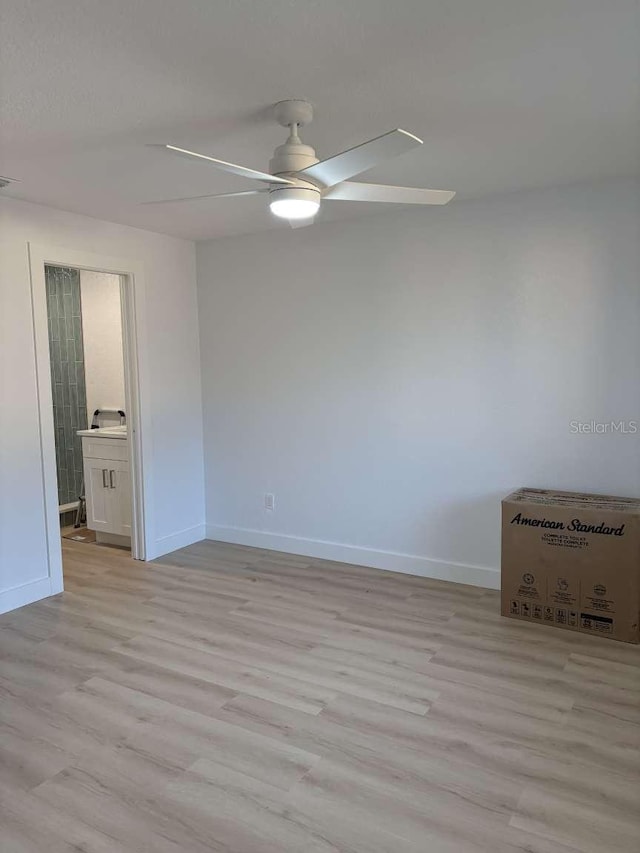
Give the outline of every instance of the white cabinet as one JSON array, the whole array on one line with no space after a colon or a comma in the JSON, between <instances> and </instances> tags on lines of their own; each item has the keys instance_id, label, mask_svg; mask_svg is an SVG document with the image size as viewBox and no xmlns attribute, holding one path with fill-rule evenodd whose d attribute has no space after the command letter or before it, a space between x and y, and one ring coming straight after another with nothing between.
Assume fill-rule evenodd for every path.
<instances>
[{"instance_id":1,"label":"white cabinet","mask_svg":"<svg viewBox=\"0 0 640 853\"><path fill-rule=\"evenodd\" d=\"M84 458L84 474L87 520L87 528L98 531L111 532L112 524L111 516L112 510L111 490L108 484L108 467L111 462L107 460Z\"/></svg>"},{"instance_id":2,"label":"white cabinet","mask_svg":"<svg viewBox=\"0 0 640 853\"><path fill-rule=\"evenodd\" d=\"M131 486L128 460L123 462L114 462L109 470L109 479L112 503L110 513L114 528L111 532L126 536L131 537Z\"/></svg>"},{"instance_id":3,"label":"white cabinet","mask_svg":"<svg viewBox=\"0 0 640 853\"><path fill-rule=\"evenodd\" d=\"M83 456L87 521L87 527L95 532L130 538L131 534L131 489L127 440L122 438L94 438L90 436L83 436Z\"/></svg>"}]
</instances>

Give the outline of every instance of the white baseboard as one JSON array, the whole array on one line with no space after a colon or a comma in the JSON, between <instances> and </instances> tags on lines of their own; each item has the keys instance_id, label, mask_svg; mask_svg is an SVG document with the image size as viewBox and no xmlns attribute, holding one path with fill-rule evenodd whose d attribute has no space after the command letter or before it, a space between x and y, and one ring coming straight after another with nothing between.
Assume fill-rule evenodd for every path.
<instances>
[{"instance_id":1,"label":"white baseboard","mask_svg":"<svg viewBox=\"0 0 640 853\"><path fill-rule=\"evenodd\" d=\"M0 592L0 614L16 609L35 602L58 592L58 590L53 590L50 576L27 583Z\"/></svg>"},{"instance_id":2,"label":"white baseboard","mask_svg":"<svg viewBox=\"0 0 640 853\"><path fill-rule=\"evenodd\" d=\"M375 568L493 589L500 589L500 572L498 568L459 563L452 563L420 556L372 549L257 530L216 525L206 525L206 538L219 541L255 547Z\"/></svg>"},{"instance_id":3,"label":"white baseboard","mask_svg":"<svg viewBox=\"0 0 640 853\"><path fill-rule=\"evenodd\" d=\"M203 540L206 536L206 529L204 524L200 524L195 526L178 531L175 533L157 539L151 550L151 553L147 552L146 557L147 561L152 560L187 546Z\"/></svg>"}]
</instances>

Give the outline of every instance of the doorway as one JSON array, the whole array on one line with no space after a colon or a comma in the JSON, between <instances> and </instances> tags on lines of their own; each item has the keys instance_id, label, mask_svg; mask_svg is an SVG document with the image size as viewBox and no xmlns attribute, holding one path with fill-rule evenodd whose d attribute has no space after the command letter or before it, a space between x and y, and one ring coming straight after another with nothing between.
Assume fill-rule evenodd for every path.
<instances>
[{"instance_id":1,"label":"doorway","mask_svg":"<svg viewBox=\"0 0 640 853\"><path fill-rule=\"evenodd\" d=\"M62 537L81 543L128 549L134 559L145 560L144 483L135 304L135 285L142 275L128 262L60 249L29 246L37 374L48 555L52 592L63 590Z\"/></svg>"},{"instance_id":2,"label":"doorway","mask_svg":"<svg viewBox=\"0 0 640 853\"><path fill-rule=\"evenodd\" d=\"M129 474L125 398L121 292L121 276L113 274L45 264L45 276L59 512L62 538L82 543L96 543L131 550L131 486Z\"/></svg>"}]
</instances>

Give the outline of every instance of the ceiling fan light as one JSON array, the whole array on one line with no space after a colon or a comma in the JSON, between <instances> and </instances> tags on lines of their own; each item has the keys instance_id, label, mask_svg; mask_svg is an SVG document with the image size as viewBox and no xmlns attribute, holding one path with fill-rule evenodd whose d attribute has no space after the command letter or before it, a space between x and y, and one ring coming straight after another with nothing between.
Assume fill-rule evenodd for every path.
<instances>
[{"instance_id":1,"label":"ceiling fan light","mask_svg":"<svg viewBox=\"0 0 640 853\"><path fill-rule=\"evenodd\" d=\"M279 217L287 219L304 219L309 218L315 214L319 208L319 203L315 201L292 199L281 199L270 202L270 208L273 214Z\"/></svg>"},{"instance_id":2,"label":"ceiling fan light","mask_svg":"<svg viewBox=\"0 0 640 853\"><path fill-rule=\"evenodd\" d=\"M275 216L289 220L307 219L313 217L317 212L320 206L320 191L311 189L294 187L281 188L270 191L270 209Z\"/></svg>"}]
</instances>

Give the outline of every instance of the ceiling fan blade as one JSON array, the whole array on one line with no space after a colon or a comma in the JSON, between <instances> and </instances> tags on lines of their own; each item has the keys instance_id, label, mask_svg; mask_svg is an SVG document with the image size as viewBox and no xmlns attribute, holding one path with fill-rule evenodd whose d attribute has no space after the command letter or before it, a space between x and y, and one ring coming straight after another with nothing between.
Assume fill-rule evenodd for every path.
<instances>
[{"instance_id":1,"label":"ceiling fan blade","mask_svg":"<svg viewBox=\"0 0 640 853\"><path fill-rule=\"evenodd\" d=\"M171 145L165 143L162 147L173 153L191 158L195 158L210 162L219 169L248 178L277 184L296 185L294 181L269 174L217 159L209 156Z\"/></svg>"},{"instance_id":2,"label":"ceiling fan blade","mask_svg":"<svg viewBox=\"0 0 640 853\"><path fill-rule=\"evenodd\" d=\"M314 216L303 219L295 219L289 220L289 224L292 229L302 228L309 226L313 224L316 216Z\"/></svg>"},{"instance_id":3,"label":"ceiling fan blade","mask_svg":"<svg viewBox=\"0 0 640 853\"><path fill-rule=\"evenodd\" d=\"M455 192L451 191L384 185L345 181L327 190L323 195L323 199L374 202L382 202L404 204L440 205L447 203L455 196Z\"/></svg>"},{"instance_id":4,"label":"ceiling fan blade","mask_svg":"<svg viewBox=\"0 0 640 853\"><path fill-rule=\"evenodd\" d=\"M194 196L155 200L141 202L142 205L158 205L207 199L224 198L242 196L248 196L266 193L270 190L266 188L263 189L224 193L201 195Z\"/></svg>"},{"instance_id":5,"label":"ceiling fan blade","mask_svg":"<svg viewBox=\"0 0 640 853\"><path fill-rule=\"evenodd\" d=\"M355 175L359 174L388 159L407 152L415 147L422 144L422 140L410 133L401 129L395 129L383 135L301 170L298 174L319 181L325 186L332 186Z\"/></svg>"}]
</instances>

